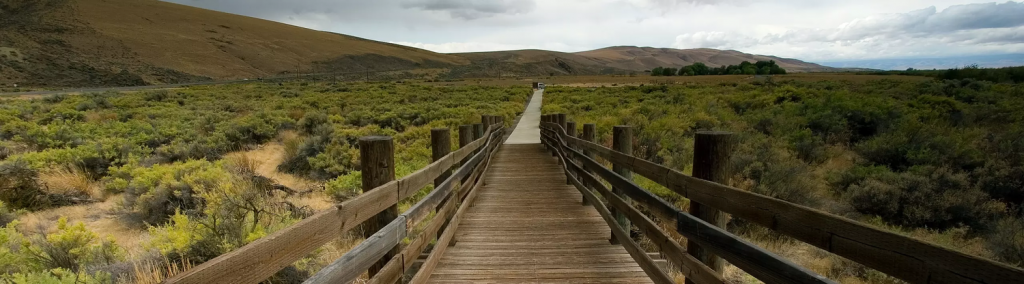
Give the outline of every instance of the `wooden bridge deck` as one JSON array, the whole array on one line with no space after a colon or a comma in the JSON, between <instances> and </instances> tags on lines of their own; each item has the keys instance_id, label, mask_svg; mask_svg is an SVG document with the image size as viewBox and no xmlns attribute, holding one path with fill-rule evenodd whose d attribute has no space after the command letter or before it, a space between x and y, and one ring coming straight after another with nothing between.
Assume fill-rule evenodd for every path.
<instances>
[{"instance_id":1,"label":"wooden bridge deck","mask_svg":"<svg viewBox=\"0 0 1024 284\"><path fill-rule=\"evenodd\" d=\"M572 185L566 185L566 177L554 158L539 144L506 145L500 148L484 178L486 182L456 230L456 243L445 251L430 278L430 283L652 283L650 279L622 246L609 244L610 228L593 207L581 205L582 196Z\"/></svg>"}]
</instances>

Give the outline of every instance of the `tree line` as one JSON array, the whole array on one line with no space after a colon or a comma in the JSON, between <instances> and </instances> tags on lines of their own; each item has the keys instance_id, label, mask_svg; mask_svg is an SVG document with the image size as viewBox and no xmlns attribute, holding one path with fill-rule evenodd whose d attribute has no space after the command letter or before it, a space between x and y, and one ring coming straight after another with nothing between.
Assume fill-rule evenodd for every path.
<instances>
[{"instance_id":1,"label":"tree line","mask_svg":"<svg viewBox=\"0 0 1024 284\"><path fill-rule=\"evenodd\" d=\"M1020 83L1024 82L1024 66L993 68L980 68L976 63L959 68L955 68L944 70L932 69L934 70L926 70L909 68L904 71L881 71L861 72L857 74L884 75L926 76L941 79L949 80L960 79L974 79L1001 83L1005 82Z\"/></svg>"},{"instance_id":2,"label":"tree line","mask_svg":"<svg viewBox=\"0 0 1024 284\"><path fill-rule=\"evenodd\" d=\"M710 67L703 63L698 62L690 65L679 68L667 67L656 67L649 72L653 76L684 76L707 75L763 75L786 74L786 70L777 65L776 61L772 60L770 61L758 61L755 63L744 61L738 65L730 65L718 67Z\"/></svg>"}]
</instances>

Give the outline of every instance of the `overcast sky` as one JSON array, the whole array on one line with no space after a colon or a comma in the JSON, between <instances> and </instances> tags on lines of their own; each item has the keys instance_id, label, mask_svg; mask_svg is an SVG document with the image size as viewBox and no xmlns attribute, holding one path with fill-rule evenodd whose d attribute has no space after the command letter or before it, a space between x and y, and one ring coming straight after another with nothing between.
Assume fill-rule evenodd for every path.
<instances>
[{"instance_id":1,"label":"overcast sky","mask_svg":"<svg viewBox=\"0 0 1024 284\"><path fill-rule=\"evenodd\" d=\"M464 52L535 48L571 52L621 45L685 48L733 49L745 52L795 58L812 61L834 61L891 58L940 57L991 54L1024 53L1024 2L987 2L956 0L842 0L497 0L168 0L172 2L277 21L313 29L329 31L417 47L440 52Z\"/></svg>"}]
</instances>

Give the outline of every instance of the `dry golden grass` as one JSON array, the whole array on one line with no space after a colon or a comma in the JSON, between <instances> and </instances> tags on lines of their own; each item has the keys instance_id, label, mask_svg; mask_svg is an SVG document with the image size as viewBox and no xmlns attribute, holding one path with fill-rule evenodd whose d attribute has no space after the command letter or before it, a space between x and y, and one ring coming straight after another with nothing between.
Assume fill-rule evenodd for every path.
<instances>
[{"instance_id":1,"label":"dry golden grass","mask_svg":"<svg viewBox=\"0 0 1024 284\"><path fill-rule=\"evenodd\" d=\"M320 192L314 192L307 194L301 195L288 198L288 201L296 206L300 207L307 206L311 209L315 211L321 211L329 208L335 206L335 202L328 196Z\"/></svg>"},{"instance_id":2,"label":"dry golden grass","mask_svg":"<svg viewBox=\"0 0 1024 284\"><path fill-rule=\"evenodd\" d=\"M104 194L100 182L92 180L81 170L73 167L69 168L60 167L59 168L41 171L39 178L50 193L64 195L75 196L86 195L94 199L104 199Z\"/></svg>"},{"instance_id":3,"label":"dry golden grass","mask_svg":"<svg viewBox=\"0 0 1024 284\"><path fill-rule=\"evenodd\" d=\"M119 278L117 283L122 284L159 284L169 277L188 270L194 267L192 263L186 259L178 261L141 261L133 263L133 269L131 277L127 277Z\"/></svg>"},{"instance_id":4,"label":"dry golden grass","mask_svg":"<svg viewBox=\"0 0 1024 284\"><path fill-rule=\"evenodd\" d=\"M89 123L99 123L107 121L113 121L117 120L118 116L116 112L111 112L109 111L105 112L93 111L89 111L91 112L86 112L85 117L85 121Z\"/></svg>"},{"instance_id":5,"label":"dry golden grass","mask_svg":"<svg viewBox=\"0 0 1024 284\"><path fill-rule=\"evenodd\" d=\"M286 145L279 142L272 142L260 146L256 149L242 152L235 152L225 155L225 159L242 163L251 168L258 174L271 179L280 184L299 191L308 191L319 187L317 183L297 176L280 172L276 169L284 160L287 150ZM297 136L294 132L284 132L280 140L287 141L295 141Z\"/></svg>"},{"instance_id":6,"label":"dry golden grass","mask_svg":"<svg viewBox=\"0 0 1024 284\"><path fill-rule=\"evenodd\" d=\"M143 228L135 228L128 226L126 222L120 219L122 217L119 211L121 196L111 196L107 201L94 203L62 207L27 213L19 218L20 223L18 229L25 232L45 234L55 230L59 218L66 217L70 223L83 222L87 228L104 238L110 237L119 245L126 249L129 255L141 255L147 251L143 246L149 239L148 231Z\"/></svg>"}]
</instances>

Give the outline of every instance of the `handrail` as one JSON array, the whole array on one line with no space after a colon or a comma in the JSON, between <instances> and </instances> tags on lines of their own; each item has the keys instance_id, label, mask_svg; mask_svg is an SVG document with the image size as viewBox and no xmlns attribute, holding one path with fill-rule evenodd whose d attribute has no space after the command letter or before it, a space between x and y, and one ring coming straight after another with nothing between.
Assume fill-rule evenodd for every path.
<instances>
[{"instance_id":1,"label":"handrail","mask_svg":"<svg viewBox=\"0 0 1024 284\"><path fill-rule=\"evenodd\" d=\"M582 191L589 191L585 185L589 185L603 196L611 206L623 213L654 243L658 245L660 250L665 253L661 254L678 267L686 278L696 280L696 283L725 283L724 279L710 268L692 256L686 253L686 251L681 245L671 238L652 220L617 196L586 169L594 168L596 163L588 165L579 165L571 158L564 161L565 165L572 166L573 170L566 167L566 174L575 183L581 183L576 188ZM575 157L580 155L576 150L568 148L562 143L563 147L552 147L561 152L559 158L566 156L564 152L571 151ZM662 217L668 219L675 217L674 212L670 214L661 213ZM594 161L588 157L586 160L580 158L581 162ZM573 178L569 173L575 173L578 178ZM589 204L602 204L592 200ZM660 204L668 204L658 198ZM611 222L612 227L618 227ZM545 141L545 145L551 146Z\"/></svg>"},{"instance_id":2,"label":"handrail","mask_svg":"<svg viewBox=\"0 0 1024 284\"><path fill-rule=\"evenodd\" d=\"M401 179L389 182L335 206L319 212L288 227L270 234L242 247L222 255L166 280L166 283L200 284L205 283L258 283L268 278L282 269L333 239L358 226L372 217L404 199L412 196L456 163L491 141L491 135L487 135L441 158L422 169ZM500 130L500 126L496 124L489 127L487 133L492 134ZM384 229L392 230L389 226Z\"/></svg>"},{"instance_id":3,"label":"handrail","mask_svg":"<svg viewBox=\"0 0 1024 284\"><path fill-rule=\"evenodd\" d=\"M757 224L890 275L912 283L1024 283L1024 269L962 253L894 233L881 230L835 215L800 205L689 176L676 170L625 154L588 141L565 135L564 139L567 144L593 153L616 165L620 165L665 187L682 196ZM553 123L547 123L549 128L559 126Z\"/></svg>"},{"instance_id":4,"label":"handrail","mask_svg":"<svg viewBox=\"0 0 1024 284\"><path fill-rule=\"evenodd\" d=\"M435 245L435 249L431 251L424 263L410 281L411 284L418 284L426 282L439 262L442 255L446 250L455 240L455 233L461 221L462 217L466 213L480 191L477 189L484 184L482 177L483 173L490 167L491 158L499 148L497 144L490 151L483 167L482 166L475 177L479 178L469 190L461 192L458 198L462 201L457 210L451 218L448 225L443 232L437 239ZM506 138L503 137L498 144L503 144ZM384 281L388 284L393 283Z\"/></svg>"},{"instance_id":5,"label":"handrail","mask_svg":"<svg viewBox=\"0 0 1024 284\"><path fill-rule=\"evenodd\" d=\"M453 185L467 176L481 164L490 153L490 151L479 151L429 194L383 228L335 261L308 279L303 283L348 283L356 279L395 246L399 244L428 214L440 204L442 199L451 194ZM485 149L489 150L498 144L500 140L496 138L503 132L497 125L491 125L488 130L488 135ZM393 257L389 263L397 259L397 257Z\"/></svg>"},{"instance_id":6,"label":"handrail","mask_svg":"<svg viewBox=\"0 0 1024 284\"><path fill-rule=\"evenodd\" d=\"M579 176L588 178L588 184L602 193L606 199L619 199L585 170L592 170L615 187L619 188L633 199L664 216L671 216L677 220L679 232L689 239L693 240L759 279L767 283L836 283L763 249L687 213L683 212L649 192L616 174L585 155L567 146L562 137L568 137L559 125L552 123L543 123L542 128L547 133L545 138L557 144L553 145L567 169L571 165L579 170L573 171ZM715 275L702 264L689 262L690 268L703 272L697 275L709 274ZM611 202L618 210L627 212L636 210L623 201L619 202ZM584 167L579 167L570 159L565 156L568 152L584 163ZM628 214L632 222L643 222L647 221L633 214ZM610 222L611 227L617 227L616 223ZM596 208L602 203L594 202ZM708 279L707 282L714 282L716 279ZM567 174L569 179L575 180L572 176ZM586 191L584 187L580 191Z\"/></svg>"}]
</instances>

